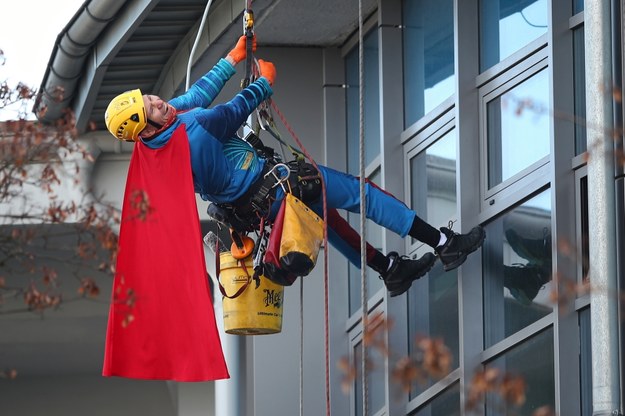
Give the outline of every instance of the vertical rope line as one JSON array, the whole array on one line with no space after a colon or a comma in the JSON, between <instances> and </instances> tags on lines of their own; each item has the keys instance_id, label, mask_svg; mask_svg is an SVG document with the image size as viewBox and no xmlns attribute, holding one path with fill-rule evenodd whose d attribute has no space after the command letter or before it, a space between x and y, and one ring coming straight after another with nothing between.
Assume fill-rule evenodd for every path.
<instances>
[{"instance_id":1,"label":"vertical rope line","mask_svg":"<svg viewBox=\"0 0 625 416\"><path fill-rule=\"evenodd\" d=\"M365 182L366 178L365 173L364 130L364 46L362 0L359 0L358 4L359 8L359 111L359 144L360 206L361 266L361 289L362 311L362 356L361 365L362 387L362 401L363 415L368 416L368 406L367 365L368 357L366 339L368 304L366 265L366 207Z\"/></svg>"},{"instance_id":2,"label":"vertical rope line","mask_svg":"<svg viewBox=\"0 0 625 416\"><path fill-rule=\"evenodd\" d=\"M206 22L209 10L211 6L212 0L209 0L206 7L195 39L190 54L187 66L186 74L186 78L185 91L189 89L190 83L190 75L192 64L193 58L199 42L204 26Z\"/></svg>"},{"instance_id":3,"label":"vertical rope line","mask_svg":"<svg viewBox=\"0 0 625 416\"><path fill-rule=\"evenodd\" d=\"M328 246L327 223L328 222L324 221L324 287L324 313L325 347L325 383L326 405L326 415L330 416L330 382L329 375L330 371L329 366L329 284L328 257ZM301 142L290 125L286 120L273 99L270 102L273 109L278 115L283 124L306 157L317 170L320 171L316 162L311 156ZM320 179L322 183L323 218L327 219L326 186L324 178L320 173Z\"/></svg>"}]
</instances>

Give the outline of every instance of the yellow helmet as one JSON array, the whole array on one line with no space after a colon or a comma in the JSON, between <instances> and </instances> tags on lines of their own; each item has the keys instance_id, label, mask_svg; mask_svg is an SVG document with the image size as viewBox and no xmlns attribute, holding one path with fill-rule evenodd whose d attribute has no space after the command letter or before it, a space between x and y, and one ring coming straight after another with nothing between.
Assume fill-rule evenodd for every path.
<instances>
[{"instance_id":1,"label":"yellow helmet","mask_svg":"<svg viewBox=\"0 0 625 416\"><path fill-rule=\"evenodd\" d=\"M147 126L147 117L141 91L138 89L127 91L115 97L109 104L105 113L105 122L108 130L118 139L128 141L139 141L139 133Z\"/></svg>"}]
</instances>

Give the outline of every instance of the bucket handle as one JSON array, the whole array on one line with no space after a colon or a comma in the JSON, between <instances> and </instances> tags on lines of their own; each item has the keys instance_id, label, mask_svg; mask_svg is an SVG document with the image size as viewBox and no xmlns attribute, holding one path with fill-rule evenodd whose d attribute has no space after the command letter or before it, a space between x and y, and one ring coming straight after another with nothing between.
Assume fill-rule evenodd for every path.
<instances>
[{"instance_id":1,"label":"bucket handle","mask_svg":"<svg viewBox=\"0 0 625 416\"><path fill-rule=\"evenodd\" d=\"M228 295L219 278L217 279L219 286L220 291L223 296L230 299L233 299L241 295L251 282L252 277L250 275L245 264L245 260L237 260L237 261L243 269L247 276L247 280L244 285L243 285L232 295ZM216 257L216 270L217 276L220 276L220 257L218 254Z\"/></svg>"}]
</instances>

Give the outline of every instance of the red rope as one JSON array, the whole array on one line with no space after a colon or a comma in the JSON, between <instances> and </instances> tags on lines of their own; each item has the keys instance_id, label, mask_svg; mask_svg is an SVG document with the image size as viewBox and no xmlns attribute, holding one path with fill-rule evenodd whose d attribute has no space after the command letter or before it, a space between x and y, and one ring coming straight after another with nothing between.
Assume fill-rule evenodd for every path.
<instances>
[{"instance_id":1,"label":"red rope","mask_svg":"<svg viewBox=\"0 0 625 416\"><path fill-rule=\"evenodd\" d=\"M324 326L325 334L325 364L326 368L325 375L326 403L326 415L330 416L330 393L329 370L329 302L328 298L329 292L328 275L328 247L327 224L324 220L324 288L325 300L324 304L325 308L324 314L325 318ZM318 165L305 148L275 103L273 99L270 102L271 106L278 115L287 130L295 141L306 157L320 173ZM326 189L323 175L319 174L322 185L323 217L324 219L328 218L327 214L326 193Z\"/></svg>"}]
</instances>

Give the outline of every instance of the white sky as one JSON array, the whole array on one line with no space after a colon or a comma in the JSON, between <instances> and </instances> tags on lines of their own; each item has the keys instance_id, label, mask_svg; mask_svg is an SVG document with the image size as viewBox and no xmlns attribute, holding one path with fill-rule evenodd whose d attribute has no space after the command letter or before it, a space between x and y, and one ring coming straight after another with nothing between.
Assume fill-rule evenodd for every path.
<instances>
[{"instance_id":1,"label":"white sky","mask_svg":"<svg viewBox=\"0 0 625 416\"><path fill-rule=\"evenodd\" d=\"M58 35L66 26L85 0L16 0L14 1L3 1L0 10L2 21L0 25L0 49L4 52L5 64L0 66L0 81L6 80L11 88L21 82L37 90L40 85L55 42ZM6 110L0 113L0 120L15 118L16 112Z\"/></svg>"}]
</instances>

